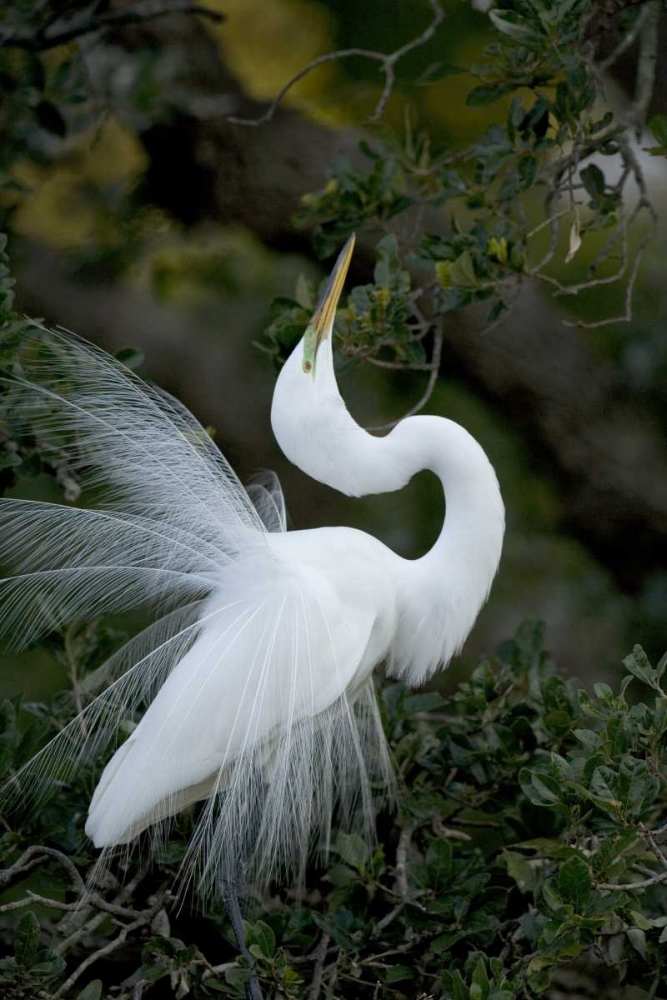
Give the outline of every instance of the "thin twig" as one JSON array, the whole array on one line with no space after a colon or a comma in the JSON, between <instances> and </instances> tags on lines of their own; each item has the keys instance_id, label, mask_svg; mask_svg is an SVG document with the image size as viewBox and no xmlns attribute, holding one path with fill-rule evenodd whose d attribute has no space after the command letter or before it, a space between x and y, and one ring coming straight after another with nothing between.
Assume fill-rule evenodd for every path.
<instances>
[{"instance_id":1,"label":"thin twig","mask_svg":"<svg viewBox=\"0 0 667 1000\"><path fill-rule=\"evenodd\" d=\"M422 33L393 52L388 54L357 47L338 50L318 56L303 67L281 88L262 115L253 119L234 116L229 116L227 120L235 124L257 127L269 123L274 116L283 98L294 85L315 69L329 62L354 56L368 59L378 62L385 78L381 94L377 101L373 112L369 117L369 121L376 122L381 118L395 83L395 66L400 59L415 48L423 45L431 39L444 19L444 13L438 0L428 0L433 14L433 20Z\"/></svg>"},{"instance_id":2,"label":"thin twig","mask_svg":"<svg viewBox=\"0 0 667 1000\"><path fill-rule=\"evenodd\" d=\"M651 0L646 4L644 21L639 34L639 55L638 59L635 92L632 104L625 118L628 125L634 126L637 138L640 139L646 119L649 106L654 92L656 70L659 47L659 34L658 30L661 4L658 0Z\"/></svg>"},{"instance_id":3,"label":"thin twig","mask_svg":"<svg viewBox=\"0 0 667 1000\"><path fill-rule=\"evenodd\" d=\"M431 362L429 366L430 374L424 393L413 407L397 419L383 425L375 426L367 429L374 431L387 431L392 429L401 421L420 412L428 403L433 393L439 374L443 343L443 334L442 329L438 328L435 333Z\"/></svg>"},{"instance_id":4,"label":"thin twig","mask_svg":"<svg viewBox=\"0 0 667 1000\"><path fill-rule=\"evenodd\" d=\"M143 23L176 13L203 16L217 23L225 21L225 15L199 4L194 4L187 0L141 0L129 9L97 13L98 4L92 3L84 10L77 10L69 16L57 13L37 28L31 28L23 25L7 28L0 28L0 48L17 48L32 51L44 51L108 28L117 28L132 24Z\"/></svg>"},{"instance_id":5,"label":"thin twig","mask_svg":"<svg viewBox=\"0 0 667 1000\"><path fill-rule=\"evenodd\" d=\"M405 822L400 834L396 852L395 881L397 890L403 901L406 902L410 900L410 890L407 875L407 867L408 853L412 836L419 825L416 820L410 819Z\"/></svg>"},{"instance_id":6,"label":"thin twig","mask_svg":"<svg viewBox=\"0 0 667 1000\"><path fill-rule=\"evenodd\" d=\"M324 966L326 960L328 948L330 940L330 936L325 933L322 938L317 948L315 958L315 963L308 1000L318 1000L321 990Z\"/></svg>"},{"instance_id":7,"label":"thin twig","mask_svg":"<svg viewBox=\"0 0 667 1000\"><path fill-rule=\"evenodd\" d=\"M53 1000L57 1000L68 992L88 968L100 959L111 953L121 946L131 933L147 925L156 914L164 905L165 895L161 894L157 902L139 918L121 929L118 935L106 944L87 956L58 989L53 995Z\"/></svg>"},{"instance_id":8,"label":"thin twig","mask_svg":"<svg viewBox=\"0 0 667 1000\"><path fill-rule=\"evenodd\" d=\"M26 896L20 899L0 906L0 912L8 912L34 905L38 905L63 911L78 911L89 902L106 914L110 914L119 917L132 917L136 918L141 915L141 911L120 906L110 903L95 894L83 900L78 900L69 903L40 895L28 889Z\"/></svg>"},{"instance_id":9,"label":"thin twig","mask_svg":"<svg viewBox=\"0 0 667 1000\"><path fill-rule=\"evenodd\" d=\"M667 870L666 872L658 873L652 877L647 879L629 883L610 883L600 882L596 883L596 888L614 891L621 891L638 890L643 889L667 882Z\"/></svg>"},{"instance_id":10,"label":"thin twig","mask_svg":"<svg viewBox=\"0 0 667 1000\"><path fill-rule=\"evenodd\" d=\"M667 856L660 846L657 842L653 833L642 823L639 824L640 829L663 868L667 869Z\"/></svg>"},{"instance_id":11,"label":"thin twig","mask_svg":"<svg viewBox=\"0 0 667 1000\"><path fill-rule=\"evenodd\" d=\"M73 862L64 854L56 849L38 845L33 845L27 849L15 863L8 868L0 871L0 883L8 883L17 875L22 874L31 868L35 867L37 862L33 861L34 857L53 858L65 867L69 874L74 890L80 894L85 894L85 884L83 879Z\"/></svg>"},{"instance_id":12,"label":"thin twig","mask_svg":"<svg viewBox=\"0 0 667 1000\"><path fill-rule=\"evenodd\" d=\"M405 905L405 901L401 901L380 920L377 923L375 929L376 933L384 931L402 911Z\"/></svg>"},{"instance_id":13,"label":"thin twig","mask_svg":"<svg viewBox=\"0 0 667 1000\"><path fill-rule=\"evenodd\" d=\"M437 835L445 839L448 839L462 841L471 841L472 838L464 831L460 830L456 830L445 826L440 818L436 817L433 821L433 828Z\"/></svg>"},{"instance_id":14,"label":"thin twig","mask_svg":"<svg viewBox=\"0 0 667 1000\"><path fill-rule=\"evenodd\" d=\"M647 4L640 11L636 19L634 24L608 56L599 63L597 68L601 71L606 71L633 45L643 28L647 17L651 11Z\"/></svg>"},{"instance_id":15,"label":"thin twig","mask_svg":"<svg viewBox=\"0 0 667 1000\"><path fill-rule=\"evenodd\" d=\"M87 892L84 881L77 868L69 858L58 850L40 845L33 845L27 849L15 863L0 873L0 884L6 883L23 876L36 867L53 859L59 862L67 871L72 887L79 898L72 902L67 902L27 890L25 897L0 906L0 913L16 911L35 905L82 917L84 921L83 926L78 928L55 948L59 954L64 954L69 948L111 916L115 919L130 919L131 923L122 928L126 935L133 928L149 922L154 917L154 907L145 911L122 905L122 901L131 895L138 878L123 888L114 902L109 902L96 892ZM57 926L63 930L69 918L65 917ZM85 920L92 907L96 910L91 920ZM159 899L161 906L168 894L164 892ZM77 978L85 968L79 967ZM114 947L123 942L121 938Z\"/></svg>"},{"instance_id":16,"label":"thin twig","mask_svg":"<svg viewBox=\"0 0 667 1000\"><path fill-rule=\"evenodd\" d=\"M70 933L68 937L54 947L59 954L63 955L83 938L92 933L102 923L106 920L108 915L105 910L99 909L90 917L86 916L90 912L89 899L83 903L82 912L83 916L79 926ZM146 874L144 870L123 886L109 906L120 906L125 901L132 898L135 890ZM63 925L67 924L71 917L65 917L59 925L59 929L65 929ZM138 910L137 916L141 915Z\"/></svg>"}]
</instances>

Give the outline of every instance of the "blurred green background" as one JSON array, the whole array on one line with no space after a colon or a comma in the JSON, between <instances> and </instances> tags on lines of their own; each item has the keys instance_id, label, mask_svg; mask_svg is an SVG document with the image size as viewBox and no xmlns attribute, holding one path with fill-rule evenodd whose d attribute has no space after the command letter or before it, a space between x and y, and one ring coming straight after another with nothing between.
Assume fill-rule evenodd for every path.
<instances>
[{"instance_id":1,"label":"blurred green background","mask_svg":"<svg viewBox=\"0 0 667 1000\"><path fill-rule=\"evenodd\" d=\"M268 415L275 372L253 344L267 327L271 298L292 293L300 273L319 278L322 271L304 246L266 237L266 227L241 224L242 211L221 222L219 210L208 213L196 186L182 185L177 212L171 214L155 196L157 172L178 171L187 155L206 156L205 144L188 150L173 87L196 89L213 55L252 100L266 101L309 60L329 49L358 46L390 52L427 23L429 11L422 0L388 4L382 0L212 0L210 5L227 15L222 25L199 24L211 42L197 67L183 59L184 34L180 20L131 37L130 58L109 40L101 47L88 40L86 95L72 110L78 125L64 137L35 128L24 133L25 155L5 144L3 206L18 289L18 308L74 330L107 348L138 347L146 357L140 372L181 398L204 424L215 427L217 442L243 480L261 466L276 469L284 485L292 527L346 524L366 529L406 556L421 554L437 536L444 508L438 483L425 473L400 494L354 501L314 483L288 464L272 439ZM653 655L667 647L667 572L650 572L640 585L625 593L583 538L570 536L565 521L559 476L494 404L472 388L445 356L442 376L427 409L462 422L481 442L496 467L507 506L508 532L499 576L454 674L509 635L528 614L546 620L548 642L565 671L585 679L613 675L632 643L640 640ZM464 104L472 79L464 73L427 88L414 85L423 68L436 59L470 65L491 37L487 17L460 0L450 0L444 30L400 64L397 85L377 133L405 130L405 111L438 142L463 147L502 113L502 102L474 110ZM580 334L589 339L598 362L645 413L655 435L665 428L665 230L663 226L642 263L635 321ZM291 112L343 133L362 129L383 83L374 63L356 58L321 67L292 89L283 103ZM424 376L346 365L340 387L355 416L365 425L377 425L406 411L422 393ZM29 651L0 661L0 694L23 690L29 698L46 696L66 683L65 670L44 652ZM534 319L537 328L547 313L574 307L582 314L611 313L621 300L623 290L609 285L582 302L544 300ZM8 495L58 498L52 479L19 480ZM213 133L226 108L193 112ZM299 178L312 151L295 147L291 168ZM17 143L16 123L6 107L0 125ZM659 208L663 162L650 165ZM267 211L276 196L265 164ZM56 49L45 58L55 72L64 55ZM572 268L584 270L593 251L586 248ZM210 169L224 174L212 143ZM508 349L512 349L512 318L503 327ZM249 175L260 167L251 159L239 169Z\"/></svg>"}]
</instances>

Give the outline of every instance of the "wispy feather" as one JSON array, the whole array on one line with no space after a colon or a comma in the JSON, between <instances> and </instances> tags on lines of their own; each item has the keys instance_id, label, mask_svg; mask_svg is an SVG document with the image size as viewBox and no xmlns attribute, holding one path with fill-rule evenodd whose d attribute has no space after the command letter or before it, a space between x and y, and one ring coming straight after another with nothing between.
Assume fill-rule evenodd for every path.
<instances>
[{"instance_id":1,"label":"wispy feather","mask_svg":"<svg viewBox=\"0 0 667 1000\"><path fill-rule=\"evenodd\" d=\"M108 851L151 828L160 829L180 809L204 799L183 871L184 882L195 881L202 892L212 892L222 863L232 867L245 862L258 878L301 867L315 840L326 847L335 808L346 823L359 822L369 836L372 828L371 781L378 776L388 788L391 776L371 678L355 674L373 627L372 617L361 613L350 619L326 578L306 566L290 566L271 542L272 533L286 532L285 502L276 476L264 474L245 490L205 430L178 401L146 383L109 356L73 336L36 327L12 373L3 377L13 422L64 453L96 509L12 499L0 499L0 560L16 573L0 582L0 635L16 649L70 623L139 606L151 609L153 621L82 682L81 692L91 702L40 754L13 778L5 794L28 801L38 793L46 774L67 781L78 768L114 748L93 797L86 829L96 844Z\"/></svg>"}]
</instances>

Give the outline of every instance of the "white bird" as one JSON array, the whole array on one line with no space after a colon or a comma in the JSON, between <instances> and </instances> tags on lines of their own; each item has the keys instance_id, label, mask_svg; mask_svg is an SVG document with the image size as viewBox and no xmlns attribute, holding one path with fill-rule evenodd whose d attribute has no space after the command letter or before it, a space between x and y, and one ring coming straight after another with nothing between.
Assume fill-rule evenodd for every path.
<instances>
[{"instance_id":1,"label":"white bird","mask_svg":"<svg viewBox=\"0 0 667 1000\"><path fill-rule=\"evenodd\" d=\"M206 432L180 403L143 381L101 351L75 338L38 328L14 374L6 378L14 420L23 420L79 469L97 509L11 499L0 500L0 558L16 563L19 575L0 581L0 627L16 648L68 623L141 605L153 608L155 620L83 682L83 695L96 697L13 781L12 787L27 798L47 773L61 780L109 746L117 747L103 770L90 804L85 832L100 849L124 844L203 799L182 874L211 892L221 867L248 860L254 875L267 877L302 863L317 833L325 846L335 808L349 824L358 813L372 824L371 780L391 784L391 771L373 687L373 670L384 661L389 674L415 686L427 680L460 649L486 599L500 560L505 512L494 470L478 442L458 424L437 416L407 417L383 438L369 434L354 421L340 396L334 370L332 336L335 313L354 245L349 238L306 333L277 377L271 416L274 435L287 458L313 478L352 497L401 489L419 470L430 469L442 480L447 516L433 549L417 560L402 559L373 536L345 526L286 531L282 491L274 477L243 487Z\"/></svg>"}]
</instances>

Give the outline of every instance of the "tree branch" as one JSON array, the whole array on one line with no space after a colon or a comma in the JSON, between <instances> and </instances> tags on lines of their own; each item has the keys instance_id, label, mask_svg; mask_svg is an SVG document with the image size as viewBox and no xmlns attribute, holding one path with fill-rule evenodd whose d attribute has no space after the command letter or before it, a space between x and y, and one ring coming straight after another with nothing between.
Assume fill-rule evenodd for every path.
<instances>
[{"instance_id":1,"label":"tree branch","mask_svg":"<svg viewBox=\"0 0 667 1000\"><path fill-rule=\"evenodd\" d=\"M640 11L634 24L610 53L602 60L598 64L598 69L603 72L609 69L624 53L630 49L641 33L645 25L647 17L651 11L651 7L647 4Z\"/></svg>"},{"instance_id":2,"label":"tree branch","mask_svg":"<svg viewBox=\"0 0 667 1000\"><path fill-rule=\"evenodd\" d=\"M431 361L428 366L409 366L405 365L399 366L404 370L428 370L430 374L423 394L409 410L396 419L386 424L369 428L374 431L386 431L390 430L403 419L417 414L428 404L436 385L440 371L443 343L443 333L440 326L435 333Z\"/></svg>"},{"instance_id":3,"label":"tree branch","mask_svg":"<svg viewBox=\"0 0 667 1000\"><path fill-rule=\"evenodd\" d=\"M635 128L636 136L640 140L646 120L648 110L654 91L659 45L659 24L661 5L659 0L650 0L645 9L645 15L639 35L639 55L638 59L635 92L632 104L626 116L626 121Z\"/></svg>"},{"instance_id":4,"label":"tree branch","mask_svg":"<svg viewBox=\"0 0 667 1000\"><path fill-rule=\"evenodd\" d=\"M408 819L402 827L397 847L396 854L395 878L396 888L403 902L408 902L410 899L410 889L408 881L407 872L408 854L412 837L419 825L415 819Z\"/></svg>"},{"instance_id":5,"label":"tree branch","mask_svg":"<svg viewBox=\"0 0 667 1000\"><path fill-rule=\"evenodd\" d=\"M175 13L203 16L217 23L225 21L225 15L190 0L140 0L134 6L126 10L110 11L102 14L98 13L99 2L94 2L85 9L62 15L58 14L47 19L37 29L21 24L7 28L0 28L0 48L17 48L30 51L45 51L98 31L151 21Z\"/></svg>"},{"instance_id":6,"label":"tree branch","mask_svg":"<svg viewBox=\"0 0 667 1000\"><path fill-rule=\"evenodd\" d=\"M164 905L165 894L161 894L152 907L133 922L123 927L117 936L95 951L89 954L53 994L53 1000L57 1000L68 993L71 988L89 967L121 946L130 934L148 924Z\"/></svg>"},{"instance_id":7,"label":"tree branch","mask_svg":"<svg viewBox=\"0 0 667 1000\"><path fill-rule=\"evenodd\" d=\"M630 883L608 883L600 882L596 883L596 888L614 891L619 891L642 890L660 884L667 882L667 872L657 874L650 878Z\"/></svg>"},{"instance_id":8,"label":"tree branch","mask_svg":"<svg viewBox=\"0 0 667 1000\"><path fill-rule=\"evenodd\" d=\"M406 43L392 53L386 54L371 50L355 47L339 50L324 54L312 60L298 71L280 90L263 114L255 118L228 116L228 121L235 124L257 127L266 124L272 120L283 98L294 85L315 69L330 62L354 56L377 61L385 77L383 88L373 111L368 120L373 123L380 120L395 84L395 67L398 61L415 48L423 45L433 37L444 19L444 13L438 0L428 0L433 13L433 18L430 24L422 33Z\"/></svg>"},{"instance_id":9,"label":"tree branch","mask_svg":"<svg viewBox=\"0 0 667 1000\"><path fill-rule=\"evenodd\" d=\"M311 984L308 996L308 1000L318 1000L322 986L323 972L328 950L330 940L330 936L325 933L322 937L316 950L314 967Z\"/></svg>"}]
</instances>

